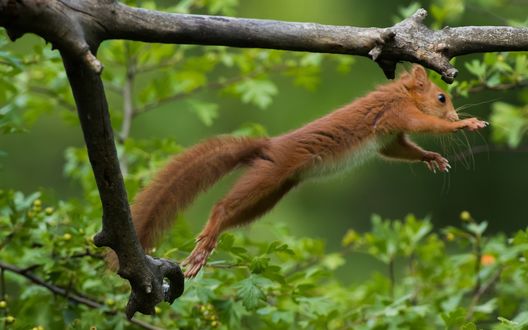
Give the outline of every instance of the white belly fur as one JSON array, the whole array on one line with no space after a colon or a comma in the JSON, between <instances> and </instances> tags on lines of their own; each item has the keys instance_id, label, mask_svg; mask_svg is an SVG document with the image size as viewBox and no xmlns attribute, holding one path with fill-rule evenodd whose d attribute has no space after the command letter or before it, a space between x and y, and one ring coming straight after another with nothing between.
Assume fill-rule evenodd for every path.
<instances>
[{"instance_id":1,"label":"white belly fur","mask_svg":"<svg viewBox=\"0 0 528 330\"><path fill-rule=\"evenodd\" d=\"M340 157L336 159L314 159L314 166L302 174L302 177L306 179L310 178L325 177L343 173L366 162L376 155L380 148L387 144L389 140L387 136L383 138L373 138L364 142L359 146L357 146Z\"/></svg>"}]
</instances>

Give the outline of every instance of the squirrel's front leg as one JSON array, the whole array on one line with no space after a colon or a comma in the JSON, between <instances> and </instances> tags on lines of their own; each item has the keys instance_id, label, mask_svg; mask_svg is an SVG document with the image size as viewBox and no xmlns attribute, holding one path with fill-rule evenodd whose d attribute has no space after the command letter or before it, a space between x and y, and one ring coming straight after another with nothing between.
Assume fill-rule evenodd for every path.
<instances>
[{"instance_id":1,"label":"squirrel's front leg","mask_svg":"<svg viewBox=\"0 0 528 330\"><path fill-rule=\"evenodd\" d=\"M441 172L448 172L450 167L448 160L438 153L425 150L420 147L411 141L407 135L400 132L392 142L382 148L379 152L383 156L394 159L412 161L423 161L431 171L436 172L437 168Z\"/></svg>"},{"instance_id":2,"label":"squirrel's front leg","mask_svg":"<svg viewBox=\"0 0 528 330\"><path fill-rule=\"evenodd\" d=\"M406 133L450 133L465 129L470 131L474 131L485 127L489 125L487 121L482 121L476 118L471 118L455 121L439 118L425 113L415 108L411 107L402 109L394 126L394 128L398 129Z\"/></svg>"}]
</instances>

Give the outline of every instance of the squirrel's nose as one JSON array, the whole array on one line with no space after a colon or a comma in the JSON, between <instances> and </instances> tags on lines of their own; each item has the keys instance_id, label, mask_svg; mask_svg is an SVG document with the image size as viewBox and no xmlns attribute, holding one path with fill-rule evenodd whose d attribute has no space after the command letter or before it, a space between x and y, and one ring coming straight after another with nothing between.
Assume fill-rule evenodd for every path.
<instances>
[{"instance_id":1,"label":"squirrel's nose","mask_svg":"<svg viewBox=\"0 0 528 330\"><path fill-rule=\"evenodd\" d=\"M446 115L447 119L451 121L455 121L459 120L458 114L454 111L451 112Z\"/></svg>"}]
</instances>

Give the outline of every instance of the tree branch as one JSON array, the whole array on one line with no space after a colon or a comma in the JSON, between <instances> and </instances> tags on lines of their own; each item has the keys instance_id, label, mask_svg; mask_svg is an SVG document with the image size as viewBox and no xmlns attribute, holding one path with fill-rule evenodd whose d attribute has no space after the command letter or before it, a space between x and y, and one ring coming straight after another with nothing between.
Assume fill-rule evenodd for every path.
<instances>
[{"instance_id":1,"label":"tree branch","mask_svg":"<svg viewBox=\"0 0 528 330\"><path fill-rule=\"evenodd\" d=\"M196 15L169 14L117 5L113 22L105 39L126 39L152 42L233 46L262 48L357 55L369 57L378 62L388 77L393 79L396 62L407 61L419 63L440 73L445 81L452 82L458 72L448 61L455 56L479 52L515 50L528 50L528 29L495 26L448 28L435 32L422 24L428 12L421 8L411 17L389 28L363 28L265 20Z\"/></svg>"},{"instance_id":2,"label":"tree branch","mask_svg":"<svg viewBox=\"0 0 528 330\"><path fill-rule=\"evenodd\" d=\"M111 0L85 0L81 2L72 0L55 1L47 0L0 0L0 26L5 26L11 38L15 39L26 32L37 33L60 49L65 50L83 60L95 72L100 72L101 66L89 50L105 39L124 39L151 42L212 45L253 48L262 48L357 55L372 58L380 65L388 77L394 77L396 63L402 61L419 63L440 73L445 81L452 82L458 72L448 61L455 56L483 52L528 50L528 29L496 26L477 26L446 28L434 32L423 24L427 12L421 8L414 15L389 28L366 28L264 20L201 15L172 14L130 7Z\"/></svg>"},{"instance_id":3,"label":"tree branch","mask_svg":"<svg viewBox=\"0 0 528 330\"><path fill-rule=\"evenodd\" d=\"M53 293L64 297L71 301L96 309L105 309L105 304L87 296L76 293L72 293L71 291L47 282L32 274L26 269L22 269L12 265L4 263L0 261L0 270L4 271L5 270L24 277L33 283L43 287ZM136 320L129 320L130 323L137 325L145 329L154 330L163 330L163 329L156 327L142 321ZM107 310L103 313L111 315L117 315L118 313L113 310Z\"/></svg>"},{"instance_id":4,"label":"tree branch","mask_svg":"<svg viewBox=\"0 0 528 330\"><path fill-rule=\"evenodd\" d=\"M93 169L103 208L103 230L95 236L94 242L98 247L107 246L112 248L118 256L120 267L118 273L131 282L132 292L127 308L127 316L132 317L136 311L146 314L154 314L154 306L164 300L171 303L183 293L183 275L180 269L176 264L165 260L146 257L136 237L129 210L127 195L120 169L102 81L97 72L93 71L88 63L61 52L68 78L70 82L77 107L91 165ZM165 288L163 281L167 276L170 285Z\"/></svg>"}]
</instances>

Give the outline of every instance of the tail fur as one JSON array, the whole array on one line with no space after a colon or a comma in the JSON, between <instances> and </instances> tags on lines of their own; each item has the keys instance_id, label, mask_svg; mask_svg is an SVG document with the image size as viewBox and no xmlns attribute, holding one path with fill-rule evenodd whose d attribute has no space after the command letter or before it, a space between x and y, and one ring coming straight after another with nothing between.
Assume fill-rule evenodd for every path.
<instances>
[{"instance_id":1,"label":"tail fur","mask_svg":"<svg viewBox=\"0 0 528 330\"><path fill-rule=\"evenodd\" d=\"M237 138L233 137L219 137L210 139L192 147L184 152L173 157L165 167L157 173L153 180L136 196L131 208L133 221L139 241L144 249L152 248L160 234L171 225L177 213L183 211L195 198L201 192L206 190L226 174L238 166L255 158L267 143L266 139Z\"/></svg>"}]
</instances>

